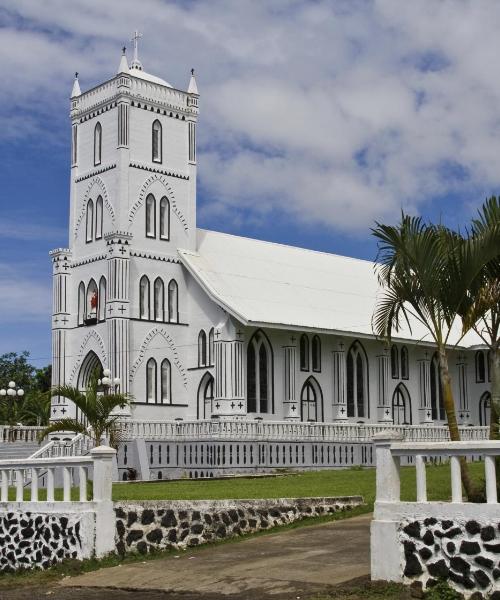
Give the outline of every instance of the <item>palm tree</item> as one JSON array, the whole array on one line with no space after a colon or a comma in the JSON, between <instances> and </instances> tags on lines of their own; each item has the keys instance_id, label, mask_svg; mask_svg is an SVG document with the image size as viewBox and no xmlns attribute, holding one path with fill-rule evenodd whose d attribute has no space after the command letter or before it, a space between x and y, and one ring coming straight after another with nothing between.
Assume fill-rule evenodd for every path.
<instances>
[{"instance_id":1,"label":"palm tree","mask_svg":"<svg viewBox=\"0 0 500 600\"><path fill-rule=\"evenodd\" d=\"M378 249L376 270L383 292L377 303L373 318L373 326L376 334L390 341L393 331L398 332L405 323L411 329L411 321L416 320L426 329L436 346L439 360L439 368L444 404L451 440L459 441L460 437L451 384L451 379L448 364L447 349L465 293L491 255L473 241L455 242L454 247L463 254L461 279L457 280L449 254L445 250L444 237L449 244L453 238L441 228L423 222L421 218L408 216L403 213L400 225L392 226L377 223L372 232L378 240ZM467 495L470 499L476 495L470 478L466 461L461 459L462 481Z\"/></svg>"},{"instance_id":2,"label":"palm tree","mask_svg":"<svg viewBox=\"0 0 500 600\"><path fill-rule=\"evenodd\" d=\"M112 414L118 407L122 408L130 402L130 396L126 394L112 393L100 393L99 371L95 370L91 377L87 389L83 392L72 386L65 385L53 387L50 395L63 397L73 402L82 415L82 420L75 418L64 418L53 422L40 433L39 438L42 439L48 435L55 432L71 431L77 434L81 434L91 437L95 445L99 445L107 438L109 445L115 445L119 431L117 424L119 416Z\"/></svg>"}]
</instances>

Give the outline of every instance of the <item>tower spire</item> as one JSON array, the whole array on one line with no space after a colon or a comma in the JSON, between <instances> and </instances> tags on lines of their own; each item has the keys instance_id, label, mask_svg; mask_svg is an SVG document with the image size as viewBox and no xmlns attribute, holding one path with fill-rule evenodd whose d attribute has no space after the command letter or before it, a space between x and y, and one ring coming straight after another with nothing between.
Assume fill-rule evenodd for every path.
<instances>
[{"instance_id":1,"label":"tower spire","mask_svg":"<svg viewBox=\"0 0 500 600\"><path fill-rule=\"evenodd\" d=\"M193 94L199 94L195 77L194 72L194 68L192 68L191 71L191 76L188 88L188 93Z\"/></svg>"},{"instance_id":2,"label":"tower spire","mask_svg":"<svg viewBox=\"0 0 500 600\"><path fill-rule=\"evenodd\" d=\"M71 94L71 98L77 97L81 95L81 91L78 78L78 72L76 72L72 90Z\"/></svg>"},{"instance_id":3,"label":"tower spire","mask_svg":"<svg viewBox=\"0 0 500 600\"><path fill-rule=\"evenodd\" d=\"M141 33L136 30L131 40L133 42L134 46L134 56L133 61L130 68L134 69L135 68L141 70L143 69L142 64L139 59L138 56L138 40L142 37L142 33Z\"/></svg>"},{"instance_id":4,"label":"tower spire","mask_svg":"<svg viewBox=\"0 0 500 600\"><path fill-rule=\"evenodd\" d=\"M124 45L122 49L122 54L119 66L118 73L128 73L129 69L126 54L126 48Z\"/></svg>"}]
</instances>

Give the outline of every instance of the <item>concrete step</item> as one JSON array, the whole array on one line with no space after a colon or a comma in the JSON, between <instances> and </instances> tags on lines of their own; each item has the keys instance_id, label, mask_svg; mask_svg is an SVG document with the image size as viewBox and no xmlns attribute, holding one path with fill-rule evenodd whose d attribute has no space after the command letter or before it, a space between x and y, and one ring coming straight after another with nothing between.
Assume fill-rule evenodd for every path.
<instances>
[{"instance_id":1,"label":"concrete step","mask_svg":"<svg viewBox=\"0 0 500 600\"><path fill-rule=\"evenodd\" d=\"M0 461L3 460L20 459L29 457L41 447L38 443L34 442L26 443L28 442L15 442L7 443L0 443Z\"/></svg>"}]
</instances>

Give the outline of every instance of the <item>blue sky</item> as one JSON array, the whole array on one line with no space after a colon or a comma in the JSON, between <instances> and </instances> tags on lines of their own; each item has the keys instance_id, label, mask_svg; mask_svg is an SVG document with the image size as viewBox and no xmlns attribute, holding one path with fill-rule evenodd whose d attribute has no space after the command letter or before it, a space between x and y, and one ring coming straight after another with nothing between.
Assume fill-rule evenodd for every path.
<instances>
[{"instance_id":1,"label":"blue sky","mask_svg":"<svg viewBox=\"0 0 500 600\"><path fill-rule=\"evenodd\" d=\"M0 266L0 352L29 350L38 367L50 362L51 248L67 246L69 170L69 97L74 71L79 71L83 91L115 74L121 50L135 28L142 30L141 57L145 69L185 89L191 67L195 67L201 95L199 138L199 226L223 231L370 259L377 252L368 230L375 220L394 221L402 209L456 226L467 221L486 196L498 192L500 181L500 79L498 73L500 5L497 1L429 0L401 5L400 0L303 1L299 0L180 2L162 0L64 1L3 0L0 10Z\"/></svg>"}]
</instances>

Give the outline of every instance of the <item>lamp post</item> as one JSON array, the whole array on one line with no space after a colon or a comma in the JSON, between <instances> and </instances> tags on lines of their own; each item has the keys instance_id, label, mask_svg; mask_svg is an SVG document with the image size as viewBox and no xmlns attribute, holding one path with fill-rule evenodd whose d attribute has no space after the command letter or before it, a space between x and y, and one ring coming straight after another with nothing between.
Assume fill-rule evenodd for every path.
<instances>
[{"instance_id":1,"label":"lamp post","mask_svg":"<svg viewBox=\"0 0 500 600\"><path fill-rule=\"evenodd\" d=\"M8 396L9 403L8 401L9 412L8 416L9 426L9 430L8 441L14 441L14 434L13 429L14 425L13 421L14 417L14 407L16 398L20 400L24 395L24 390L16 385L15 381L10 381L8 384L6 389L4 388L0 389L0 397Z\"/></svg>"},{"instance_id":2,"label":"lamp post","mask_svg":"<svg viewBox=\"0 0 500 600\"><path fill-rule=\"evenodd\" d=\"M102 378L98 380L98 385L103 389L103 393L106 394L113 393L117 393L120 385L121 381L119 377L112 378L110 369L104 369Z\"/></svg>"}]
</instances>

